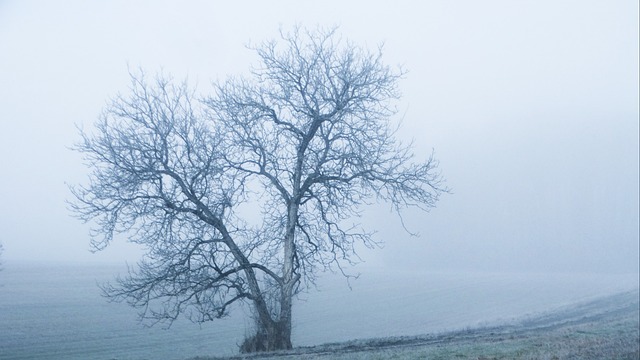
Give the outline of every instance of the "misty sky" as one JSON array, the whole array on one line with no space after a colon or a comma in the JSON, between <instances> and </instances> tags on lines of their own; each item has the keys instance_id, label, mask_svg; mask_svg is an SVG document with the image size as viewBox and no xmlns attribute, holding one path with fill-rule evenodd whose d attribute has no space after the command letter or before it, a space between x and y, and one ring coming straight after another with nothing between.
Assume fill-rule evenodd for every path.
<instances>
[{"instance_id":1,"label":"misty sky","mask_svg":"<svg viewBox=\"0 0 640 360\"><path fill-rule=\"evenodd\" d=\"M423 159L434 150L447 185L453 189L429 214L408 212L405 219L408 228L421 234L410 238L385 206L369 209L363 223L378 230L378 239L387 242L383 249L361 254L370 265L414 269L466 269L488 271L638 272L638 0L570 1L252 1L224 2L202 1L0 1L0 241L5 247L2 261L114 262L135 261L140 253L122 240L98 255L89 253L88 226L71 217L64 200L72 199L66 184L85 183L88 172L79 155L68 149L79 139L76 124L89 130L109 98L128 89L128 68L141 67L151 74L162 70L179 79L186 77L204 94L210 89L210 81L245 72L258 60L244 45L276 37L280 25L286 29L297 23L310 27L339 25L342 36L371 49L383 42L385 63L403 65L409 72L400 85L404 97L398 105L404 122L400 135L405 140L415 139L416 154Z\"/></svg>"}]
</instances>

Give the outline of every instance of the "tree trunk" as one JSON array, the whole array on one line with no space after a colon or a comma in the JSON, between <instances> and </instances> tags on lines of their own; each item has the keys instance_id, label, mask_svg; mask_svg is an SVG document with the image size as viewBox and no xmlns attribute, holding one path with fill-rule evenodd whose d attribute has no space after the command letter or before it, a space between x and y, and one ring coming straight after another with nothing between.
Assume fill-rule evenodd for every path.
<instances>
[{"instance_id":1,"label":"tree trunk","mask_svg":"<svg viewBox=\"0 0 640 360\"><path fill-rule=\"evenodd\" d=\"M291 340L292 310L292 306L293 288L295 280L291 279L293 281L285 282L283 288L281 292L280 314L280 318L278 324L279 331L279 335L287 346L287 350L292 347Z\"/></svg>"},{"instance_id":2,"label":"tree trunk","mask_svg":"<svg viewBox=\"0 0 640 360\"><path fill-rule=\"evenodd\" d=\"M291 337L291 317L289 313L288 320L272 321L274 320L269 319L265 322L260 319L257 320L257 327L256 334L244 340L240 347L240 353L248 353L268 351L284 350L292 348Z\"/></svg>"},{"instance_id":3,"label":"tree trunk","mask_svg":"<svg viewBox=\"0 0 640 360\"><path fill-rule=\"evenodd\" d=\"M283 271L280 293L280 304L279 318L275 321L270 316L262 294L258 291L254 292L257 297L254 302L258 315L257 324L257 331L255 336L245 339L239 350L244 353L253 352L291 349L292 311L292 300L295 286L300 276L294 273L295 241L295 232L298 215L299 203L298 189L294 193L293 200L289 202L288 207L287 222L285 231ZM296 176L294 183L295 190L300 188L300 176ZM298 166L302 166L300 160Z\"/></svg>"},{"instance_id":4,"label":"tree trunk","mask_svg":"<svg viewBox=\"0 0 640 360\"><path fill-rule=\"evenodd\" d=\"M290 344L292 313L292 305L293 289L298 279L294 274L295 238L295 225L297 217L298 207L296 203L290 205L288 216L288 222L285 236L283 274L283 280L280 297L280 313L279 326L282 336L287 338Z\"/></svg>"}]
</instances>

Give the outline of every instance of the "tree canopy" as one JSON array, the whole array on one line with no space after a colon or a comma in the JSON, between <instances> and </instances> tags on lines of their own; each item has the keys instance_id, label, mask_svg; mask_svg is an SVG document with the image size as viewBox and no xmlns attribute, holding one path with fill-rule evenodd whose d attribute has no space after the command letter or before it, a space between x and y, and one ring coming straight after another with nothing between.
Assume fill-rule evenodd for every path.
<instances>
[{"instance_id":1,"label":"tree canopy","mask_svg":"<svg viewBox=\"0 0 640 360\"><path fill-rule=\"evenodd\" d=\"M115 234L122 233L146 250L144 257L128 276L105 288L106 295L140 308L144 318L172 321L182 314L194 321L203 322L227 315L230 305L240 300L251 304L256 316L256 334L246 345L245 351L266 350L291 347L292 298L322 270L352 262L358 242L370 246L375 242L372 232L358 224L363 205L373 200L389 202L398 213L407 207L432 208L445 188L432 155L416 160L410 147L396 140L392 118L396 114L395 101L399 100L398 82L405 72L383 64L381 48L373 53L340 38L335 29L310 31L298 28L253 48L260 62L246 77L234 77L214 84L211 93L201 97L185 82L176 82L162 75L150 80L141 72L132 74L129 93L115 97L106 107L91 133L81 133L82 141L76 146L92 171L87 184L71 188L76 199L70 207L78 217L95 225L91 234L93 248L98 251L109 245Z\"/></svg>"}]
</instances>

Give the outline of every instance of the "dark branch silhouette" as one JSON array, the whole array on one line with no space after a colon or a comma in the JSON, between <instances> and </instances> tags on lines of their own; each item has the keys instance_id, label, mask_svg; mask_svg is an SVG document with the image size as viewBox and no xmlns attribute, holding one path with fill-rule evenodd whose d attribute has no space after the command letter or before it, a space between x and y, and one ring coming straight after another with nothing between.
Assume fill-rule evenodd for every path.
<instances>
[{"instance_id":1,"label":"dark branch silhouette","mask_svg":"<svg viewBox=\"0 0 640 360\"><path fill-rule=\"evenodd\" d=\"M77 200L70 205L78 218L95 223L91 246L98 251L109 245L115 233L123 233L147 250L136 269L103 290L112 299L125 301L142 310L142 317L160 321L174 321L181 313L197 323L225 316L236 301L249 302L256 316L257 334L242 346L245 351L291 348L292 300L296 293L314 282L317 272L353 262L356 244L375 245L373 235L356 224L363 204L373 199L390 202L398 213L409 206L429 210L445 190L433 156L416 162L410 148L396 140L390 120L396 112L393 102L399 98L397 83L405 73L382 64L381 50L371 53L340 39L333 30L312 32L296 28L290 33L282 33L280 41L267 42L253 48L261 61L248 78L233 78L215 85L211 95L199 99L188 86L160 76L149 83L142 72L133 75L129 95L116 97L105 109L93 134L82 133L82 142L76 146L92 171L88 184L71 188Z\"/></svg>"}]
</instances>

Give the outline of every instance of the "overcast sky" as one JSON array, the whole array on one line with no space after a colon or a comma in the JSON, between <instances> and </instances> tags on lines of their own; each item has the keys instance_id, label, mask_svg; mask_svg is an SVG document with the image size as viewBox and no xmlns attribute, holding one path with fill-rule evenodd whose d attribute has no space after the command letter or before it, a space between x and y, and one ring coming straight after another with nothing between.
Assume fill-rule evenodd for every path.
<instances>
[{"instance_id":1,"label":"overcast sky","mask_svg":"<svg viewBox=\"0 0 640 360\"><path fill-rule=\"evenodd\" d=\"M79 139L75 125L90 128L108 99L128 86L128 67L140 67L151 73L161 70L178 78L188 77L205 94L212 80L246 72L256 58L244 45L275 37L280 26L287 28L296 23L312 27L338 25L343 36L371 49L384 41L384 59L389 65L402 64L409 72L400 85L404 96L398 106L404 119L401 137L416 140L416 154L428 155L433 148L452 195L444 196L436 209L427 214L407 213L407 226L421 237L409 237L384 207L367 212L365 223L379 230L379 239L386 241L384 249L362 253L369 264L417 269L466 269L488 271L638 272L638 0L592 1L270 1L12 1L0 1L0 240L4 245L3 261L122 262L139 258L136 249L120 241L98 255L89 253L88 227L70 216L64 201L71 198L66 185L85 182L88 171L77 154L67 149Z\"/></svg>"}]
</instances>

